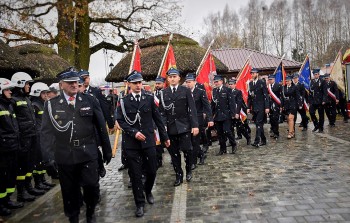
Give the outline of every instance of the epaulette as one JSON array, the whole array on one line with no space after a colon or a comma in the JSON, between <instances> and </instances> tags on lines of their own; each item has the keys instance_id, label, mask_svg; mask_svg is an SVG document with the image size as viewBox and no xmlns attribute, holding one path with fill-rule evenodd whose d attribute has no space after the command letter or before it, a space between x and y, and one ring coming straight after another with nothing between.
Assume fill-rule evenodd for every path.
<instances>
[{"instance_id":1,"label":"epaulette","mask_svg":"<svg viewBox=\"0 0 350 223\"><path fill-rule=\"evenodd\" d=\"M153 96L152 92L148 91L144 91L145 95Z\"/></svg>"}]
</instances>

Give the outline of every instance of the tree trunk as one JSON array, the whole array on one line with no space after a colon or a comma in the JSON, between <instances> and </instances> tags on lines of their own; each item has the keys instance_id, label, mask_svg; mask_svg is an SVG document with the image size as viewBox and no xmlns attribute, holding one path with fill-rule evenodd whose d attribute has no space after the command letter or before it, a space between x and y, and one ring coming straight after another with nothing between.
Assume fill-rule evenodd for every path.
<instances>
[{"instance_id":1,"label":"tree trunk","mask_svg":"<svg viewBox=\"0 0 350 223\"><path fill-rule=\"evenodd\" d=\"M90 57L90 40L89 36L90 30L90 24L88 4L88 0L76 0L76 24L75 43L77 47L75 49L75 64L76 68L81 69L87 70L89 69Z\"/></svg>"},{"instance_id":2,"label":"tree trunk","mask_svg":"<svg viewBox=\"0 0 350 223\"><path fill-rule=\"evenodd\" d=\"M71 65L75 65L75 56L74 58L75 53L74 46L75 46L74 37L74 19L73 0L58 0L57 3L58 21L57 25L58 33L57 38L58 52L60 56L68 61Z\"/></svg>"}]
</instances>

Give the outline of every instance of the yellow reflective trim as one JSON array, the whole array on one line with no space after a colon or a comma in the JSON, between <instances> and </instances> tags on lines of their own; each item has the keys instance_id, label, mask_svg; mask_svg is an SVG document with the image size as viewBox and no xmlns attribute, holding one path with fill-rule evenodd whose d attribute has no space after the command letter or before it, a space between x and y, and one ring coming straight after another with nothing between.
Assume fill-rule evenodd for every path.
<instances>
[{"instance_id":1,"label":"yellow reflective trim","mask_svg":"<svg viewBox=\"0 0 350 223\"><path fill-rule=\"evenodd\" d=\"M27 102L25 101L17 101L16 104L17 106L26 105L27 105Z\"/></svg>"},{"instance_id":2,"label":"yellow reflective trim","mask_svg":"<svg viewBox=\"0 0 350 223\"><path fill-rule=\"evenodd\" d=\"M33 170L33 173L38 173L38 171L37 170Z\"/></svg>"},{"instance_id":3,"label":"yellow reflective trim","mask_svg":"<svg viewBox=\"0 0 350 223\"><path fill-rule=\"evenodd\" d=\"M42 170L42 174L46 174L47 173L46 170Z\"/></svg>"},{"instance_id":4,"label":"yellow reflective trim","mask_svg":"<svg viewBox=\"0 0 350 223\"><path fill-rule=\"evenodd\" d=\"M41 115L45 112L43 111L38 111L37 115L38 114Z\"/></svg>"},{"instance_id":5,"label":"yellow reflective trim","mask_svg":"<svg viewBox=\"0 0 350 223\"><path fill-rule=\"evenodd\" d=\"M13 114L13 117L16 118L16 114Z\"/></svg>"},{"instance_id":6,"label":"yellow reflective trim","mask_svg":"<svg viewBox=\"0 0 350 223\"><path fill-rule=\"evenodd\" d=\"M15 192L15 188L8 188L6 189L7 193L14 193Z\"/></svg>"},{"instance_id":7,"label":"yellow reflective trim","mask_svg":"<svg viewBox=\"0 0 350 223\"><path fill-rule=\"evenodd\" d=\"M2 198L6 197L7 193L8 192L3 192L5 193L0 193L0 198Z\"/></svg>"},{"instance_id":8,"label":"yellow reflective trim","mask_svg":"<svg viewBox=\"0 0 350 223\"><path fill-rule=\"evenodd\" d=\"M28 173L24 176L29 177L33 176L32 175L32 173Z\"/></svg>"},{"instance_id":9,"label":"yellow reflective trim","mask_svg":"<svg viewBox=\"0 0 350 223\"><path fill-rule=\"evenodd\" d=\"M4 111L0 111L0 116L6 115L10 115L10 112L6 110Z\"/></svg>"},{"instance_id":10,"label":"yellow reflective trim","mask_svg":"<svg viewBox=\"0 0 350 223\"><path fill-rule=\"evenodd\" d=\"M25 176L17 176L16 180L25 180Z\"/></svg>"}]
</instances>

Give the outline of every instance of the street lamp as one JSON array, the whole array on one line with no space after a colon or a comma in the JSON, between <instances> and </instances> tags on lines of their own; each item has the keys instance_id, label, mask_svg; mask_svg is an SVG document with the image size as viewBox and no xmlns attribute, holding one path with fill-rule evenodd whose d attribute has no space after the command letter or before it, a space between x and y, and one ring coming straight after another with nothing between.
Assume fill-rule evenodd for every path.
<instances>
[{"instance_id":1,"label":"street lamp","mask_svg":"<svg viewBox=\"0 0 350 223\"><path fill-rule=\"evenodd\" d=\"M111 72L114 66L114 64L112 63L109 64L110 72ZM114 93L113 82L113 80L111 84L111 85L113 93Z\"/></svg>"}]
</instances>

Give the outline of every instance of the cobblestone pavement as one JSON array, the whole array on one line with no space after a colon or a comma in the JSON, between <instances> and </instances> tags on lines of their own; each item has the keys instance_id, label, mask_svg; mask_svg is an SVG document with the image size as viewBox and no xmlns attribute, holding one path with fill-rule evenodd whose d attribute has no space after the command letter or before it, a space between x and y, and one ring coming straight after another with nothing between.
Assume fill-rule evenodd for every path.
<instances>
[{"instance_id":1,"label":"cobblestone pavement","mask_svg":"<svg viewBox=\"0 0 350 223\"><path fill-rule=\"evenodd\" d=\"M312 123L307 132L297 131L295 139L286 140L286 124L281 125L281 137L277 141L270 139L267 146L256 149L251 146L247 146L244 139L240 140L238 152L234 155L228 154L221 156L213 155L219 150L217 142L210 148L205 166L200 166L193 172L194 178L190 183L185 183L175 189L172 185L176 176L170 164L169 153L164 154L164 166L159 169L155 187L153 191L156 203L152 205L145 204L145 216L139 219L134 217L135 208L131 189L127 189L128 179L127 171L118 172L117 169L120 165L120 152L107 168L108 173L101 181L101 188L102 200L97 209L97 222L256 222L350 222L350 141L348 132L350 125L339 121L334 129L326 126L324 134L312 133ZM64 215L59 185L53 191L13 215L7 222L68 222ZM81 213L81 222L85 222L84 213ZM265 130L269 129L269 125L265 125Z\"/></svg>"}]
</instances>

